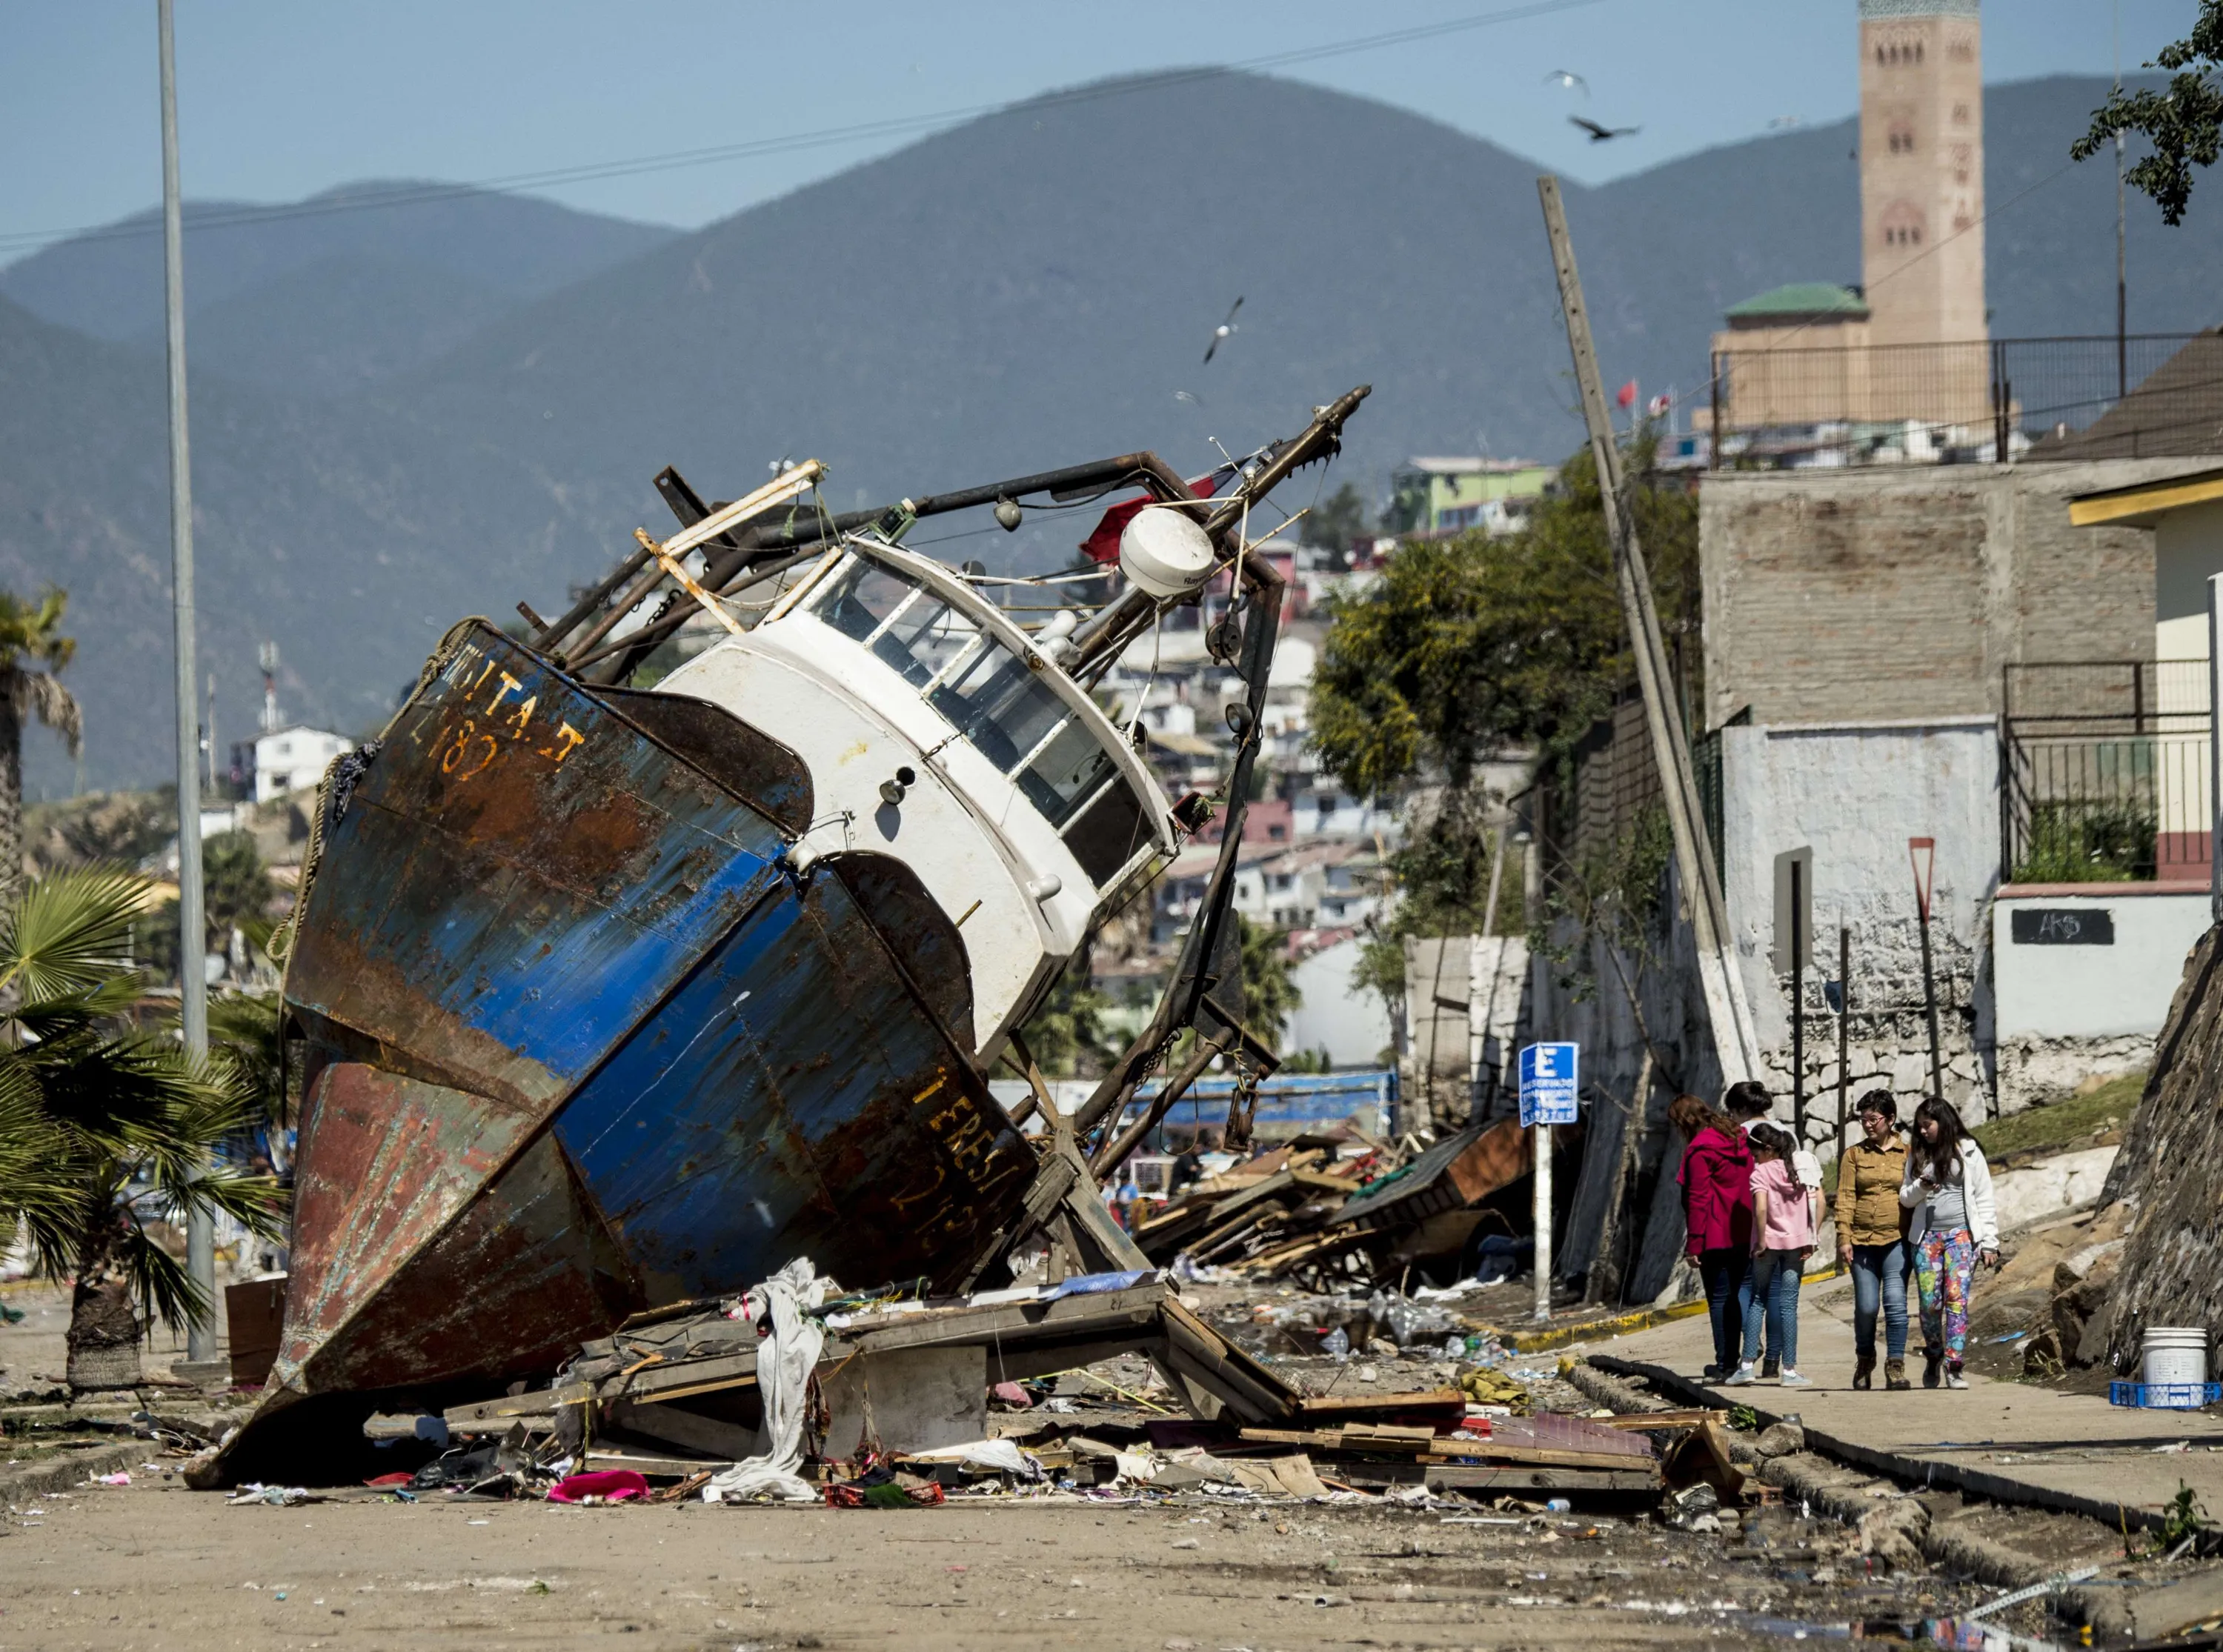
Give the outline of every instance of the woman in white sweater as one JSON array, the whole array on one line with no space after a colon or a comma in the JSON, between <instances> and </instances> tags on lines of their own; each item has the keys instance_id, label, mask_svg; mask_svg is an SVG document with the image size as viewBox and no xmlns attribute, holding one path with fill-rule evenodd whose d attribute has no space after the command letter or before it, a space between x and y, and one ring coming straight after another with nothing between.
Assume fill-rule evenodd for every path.
<instances>
[{"instance_id":1,"label":"woman in white sweater","mask_svg":"<svg viewBox=\"0 0 2223 1652\"><path fill-rule=\"evenodd\" d=\"M1925 1344L1924 1387L1937 1388L1942 1372L1947 1388L1968 1388L1962 1372L1969 1305L1976 1265L1998 1266L1998 1229L1991 1175L1986 1159L1953 1108L1933 1096L1918 1108L1900 1192L1900 1203L1913 1211L1907 1239L1913 1255Z\"/></svg>"}]
</instances>

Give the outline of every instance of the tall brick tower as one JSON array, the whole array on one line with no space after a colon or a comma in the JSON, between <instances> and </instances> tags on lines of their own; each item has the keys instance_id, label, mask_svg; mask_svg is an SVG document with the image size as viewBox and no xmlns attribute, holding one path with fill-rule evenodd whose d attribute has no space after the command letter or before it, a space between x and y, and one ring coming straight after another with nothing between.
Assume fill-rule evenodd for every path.
<instances>
[{"instance_id":1,"label":"tall brick tower","mask_svg":"<svg viewBox=\"0 0 2223 1652\"><path fill-rule=\"evenodd\" d=\"M1986 340L1981 70L1979 0L1859 0L1861 53L1861 169L1863 269L1874 345L1971 342Z\"/></svg>"}]
</instances>

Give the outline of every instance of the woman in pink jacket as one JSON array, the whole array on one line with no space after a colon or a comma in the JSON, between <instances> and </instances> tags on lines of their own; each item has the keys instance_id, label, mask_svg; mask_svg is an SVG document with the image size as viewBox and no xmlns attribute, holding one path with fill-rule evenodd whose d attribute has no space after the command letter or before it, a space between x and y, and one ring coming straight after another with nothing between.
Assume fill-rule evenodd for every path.
<instances>
[{"instance_id":1,"label":"woman in pink jacket","mask_svg":"<svg viewBox=\"0 0 2223 1652\"><path fill-rule=\"evenodd\" d=\"M1697 1265L1706 1291L1715 1348L1715 1362L1705 1370L1706 1380L1717 1382L1738 1368L1743 1338L1741 1300L1748 1296L1751 1264L1753 1157L1740 1127L1694 1096L1684 1095L1669 1106L1669 1121L1687 1139L1678 1178L1682 1188L1686 1226L1686 1253Z\"/></svg>"}]
</instances>

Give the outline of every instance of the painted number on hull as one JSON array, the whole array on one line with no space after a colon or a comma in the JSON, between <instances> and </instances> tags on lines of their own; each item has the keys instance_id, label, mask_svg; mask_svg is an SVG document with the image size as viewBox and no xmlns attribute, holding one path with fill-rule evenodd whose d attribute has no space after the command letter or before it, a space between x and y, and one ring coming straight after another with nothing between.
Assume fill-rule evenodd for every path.
<instances>
[{"instance_id":1,"label":"painted number on hull","mask_svg":"<svg viewBox=\"0 0 2223 1652\"><path fill-rule=\"evenodd\" d=\"M538 694L526 694L524 683L489 656L463 693L466 711L451 725L444 721L436 738L436 752L442 773L464 782L486 770L508 745L532 739L526 748L558 767L587 738L567 721L558 720L551 731L544 721L535 728ZM475 649L468 649L446 675L449 682L460 683Z\"/></svg>"}]
</instances>

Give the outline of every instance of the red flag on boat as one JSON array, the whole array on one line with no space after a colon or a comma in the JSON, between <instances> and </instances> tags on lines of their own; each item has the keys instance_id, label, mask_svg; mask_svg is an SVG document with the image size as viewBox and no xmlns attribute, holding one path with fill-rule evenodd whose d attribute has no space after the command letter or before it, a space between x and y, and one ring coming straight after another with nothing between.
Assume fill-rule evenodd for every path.
<instances>
[{"instance_id":1,"label":"red flag on boat","mask_svg":"<svg viewBox=\"0 0 2223 1652\"><path fill-rule=\"evenodd\" d=\"M1118 561L1121 535L1127 524L1155 496L1147 493L1109 506L1093 532L1078 548L1093 562L1108 565ZM1215 475L1210 473L1187 484L1194 496L1200 499L1210 499L1214 493Z\"/></svg>"},{"instance_id":2,"label":"red flag on boat","mask_svg":"<svg viewBox=\"0 0 2223 1652\"><path fill-rule=\"evenodd\" d=\"M1637 381L1632 379L1622 386L1617 394L1616 400L1619 407L1625 410L1630 408L1635 404L1639 393Z\"/></svg>"}]
</instances>

